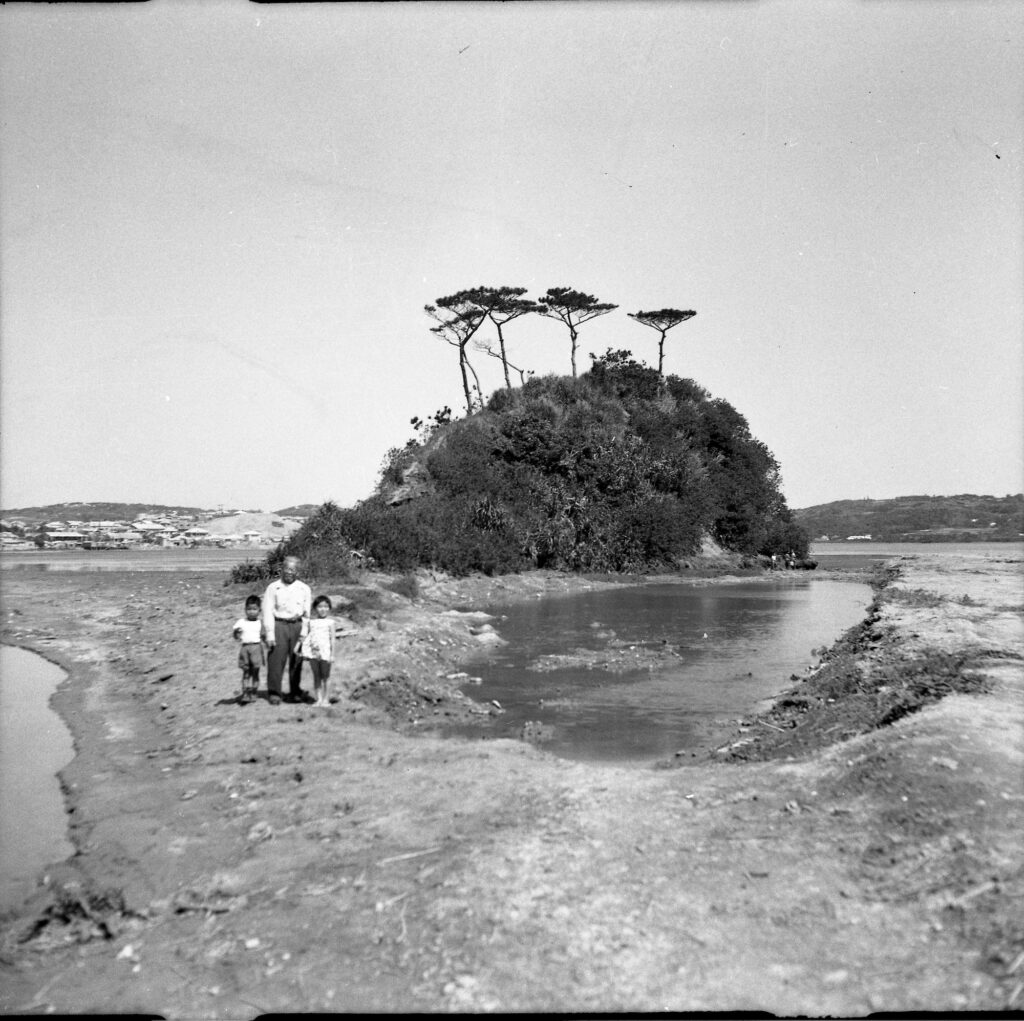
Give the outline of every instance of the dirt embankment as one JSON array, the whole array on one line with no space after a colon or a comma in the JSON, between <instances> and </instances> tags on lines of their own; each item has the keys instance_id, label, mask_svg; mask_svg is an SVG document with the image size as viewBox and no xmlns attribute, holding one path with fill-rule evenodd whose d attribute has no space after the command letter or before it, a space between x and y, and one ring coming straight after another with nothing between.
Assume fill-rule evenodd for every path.
<instances>
[{"instance_id":1,"label":"dirt embankment","mask_svg":"<svg viewBox=\"0 0 1024 1021\"><path fill-rule=\"evenodd\" d=\"M451 740L410 734L439 717L479 718L487 710L454 695L454 666L489 633L472 611L505 597L526 598L598 583L541 574L519 578L427 581L415 602L379 584L340 591L353 623L335 671L342 699L333 707L237 705L230 629L243 593L204 575L5 574L3 639L38 650L73 671L56 702L75 734L78 756L63 774L77 856L48 870L46 886L2 929L0 1011L154 1011L170 1017L245 1017L268 1011L446 1011L769 1010L777 1013L855 1015L874 1010L954 1010L1020 1007L1024 985L1024 929L1014 908L1024 894L1020 833L1024 822L1024 730L1021 559L974 555L953 559L923 555L899 561L872 614L769 714L750 721L709 761L666 770L570 764L520 742Z\"/></svg>"}]
</instances>

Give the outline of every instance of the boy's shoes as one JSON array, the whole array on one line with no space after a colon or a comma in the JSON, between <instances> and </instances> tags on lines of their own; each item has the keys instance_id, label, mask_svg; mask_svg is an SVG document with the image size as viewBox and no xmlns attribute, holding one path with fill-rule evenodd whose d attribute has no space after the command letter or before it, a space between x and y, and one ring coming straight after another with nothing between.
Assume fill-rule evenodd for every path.
<instances>
[{"instance_id":1,"label":"boy's shoes","mask_svg":"<svg viewBox=\"0 0 1024 1021\"><path fill-rule=\"evenodd\" d=\"M255 699L254 693L250 691L244 691L239 698L239 704L244 706L252 703Z\"/></svg>"}]
</instances>

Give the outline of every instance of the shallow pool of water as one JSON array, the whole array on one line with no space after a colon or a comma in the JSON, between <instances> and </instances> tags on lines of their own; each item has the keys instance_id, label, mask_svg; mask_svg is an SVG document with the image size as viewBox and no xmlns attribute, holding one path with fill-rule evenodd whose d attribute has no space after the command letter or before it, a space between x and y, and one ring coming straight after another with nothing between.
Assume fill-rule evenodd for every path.
<instances>
[{"instance_id":1,"label":"shallow pool of water","mask_svg":"<svg viewBox=\"0 0 1024 1021\"><path fill-rule=\"evenodd\" d=\"M481 681L463 689L477 701L498 701L505 712L487 731L489 737L519 737L526 722L541 724L542 746L563 757L593 761L645 761L683 752L698 753L716 746L741 717L792 685L791 675L802 671L816 659L812 651L831 644L846 630L862 620L873 594L867 584L788 577L784 579L693 586L670 584L632 587L546 599L496 610L495 628L509 644L464 667ZM582 663L547 671L545 657L578 649L607 653L610 660L623 657L631 645L651 654L654 667L615 673ZM472 734L471 728L455 728L455 733Z\"/></svg>"},{"instance_id":2,"label":"shallow pool of water","mask_svg":"<svg viewBox=\"0 0 1024 1021\"><path fill-rule=\"evenodd\" d=\"M60 668L32 652L0 644L0 912L18 906L32 891L41 868L70 856L75 851L67 837L67 817L56 773L71 761L74 753L71 734L58 715L51 709L48 701L66 674Z\"/></svg>"}]
</instances>

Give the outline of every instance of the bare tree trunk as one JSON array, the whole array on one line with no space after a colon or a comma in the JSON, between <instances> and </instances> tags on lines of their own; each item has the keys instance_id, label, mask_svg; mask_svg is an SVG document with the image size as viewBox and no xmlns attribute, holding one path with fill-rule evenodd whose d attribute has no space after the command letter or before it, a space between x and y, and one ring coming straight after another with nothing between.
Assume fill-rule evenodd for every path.
<instances>
[{"instance_id":1,"label":"bare tree trunk","mask_svg":"<svg viewBox=\"0 0 1024 1021\"><path fill-rule=\"evenodd\" d=\"M469 361L467 356L465 363L474 379L475 387L478 399L478 402L482 408L482 392L478 375L475 369ZM473 407L470 408L470 413L472 413Z\"/></svg>"},{"instance_id":2,"label":"bare tree trunk","mask_svg":"<svg viewBox=\"0 0 1024 1021\"><path fill-rule=\"evenodd\" d=\"M459 345L459 352L460 368L467 409L467 415L473 412L471 393L466 370L468 364L468 360L465 351L465 344Z\"/></svg>"},{"instance_id":3,"label":"bare tree trunk","mask_svg":"<svg viewBox=\"0 0 1024 1021\"><path fill-rule=\"evenodd\" d=\"M504 372L504 376L507 389L512 389L509 374L509 369L503 337L501 324L496 322L497 333L499 342L500 354Z\"/></svg>"}]
</instances>

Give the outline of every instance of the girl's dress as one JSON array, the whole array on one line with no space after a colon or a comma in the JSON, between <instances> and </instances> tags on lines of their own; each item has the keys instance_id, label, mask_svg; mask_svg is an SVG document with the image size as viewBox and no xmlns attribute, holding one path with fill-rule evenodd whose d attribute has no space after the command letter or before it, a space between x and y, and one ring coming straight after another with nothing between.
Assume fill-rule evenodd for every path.
<instances>
[{"instance_id":1,"label":"girl's dress","mask_svg":"<svg viewBox=\"0 0 1024 1021\"><path fill-rule=\"evenodd\" d=\"M321 660L329 662L333 659L333 640L336 623L333 617L328 616L324 618L311 618L309 624L309 632L303 640L300 647L300 654L302 658L313 660Z\"/></svg>"}]
</instances>

